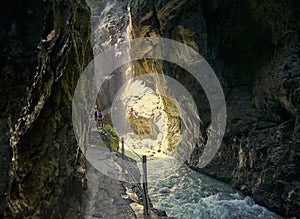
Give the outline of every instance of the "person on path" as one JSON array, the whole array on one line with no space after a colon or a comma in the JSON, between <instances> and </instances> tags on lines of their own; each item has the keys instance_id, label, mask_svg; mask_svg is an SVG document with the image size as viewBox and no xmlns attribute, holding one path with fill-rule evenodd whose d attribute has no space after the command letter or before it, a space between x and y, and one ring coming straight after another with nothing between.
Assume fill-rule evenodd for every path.
<instances>
[{"instance_id":1,"label":"person on path","mask_svg":"<svg viewBox=\"0 0 300 219\"><path fill-rule=\"evenodd\" d=\"M95 111L94 115L95 119L95 123L98 130L99 127L99 113L96 106L95 107Z\"/></svg>"},{"instance_id":2,"label":"person on path","mask_svg":"<svg viewBox=\"0 0 300 219\"><path fill-rule=\"evenodd\" d=\"M103 129L104 125L103 120L103 115L101 111L100 111L98 115L99 126Z\"/></svg>"}]
</instances>

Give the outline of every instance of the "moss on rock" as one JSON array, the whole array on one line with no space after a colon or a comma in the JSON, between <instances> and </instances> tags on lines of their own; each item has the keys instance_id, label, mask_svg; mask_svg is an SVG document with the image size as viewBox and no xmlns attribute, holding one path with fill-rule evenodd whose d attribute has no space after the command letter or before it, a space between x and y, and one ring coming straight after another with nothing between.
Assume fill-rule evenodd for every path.
<instances>
[{"instance_id":1,"label":"moss on rock","mask_svg":"<svg viewBox=\"0 0 300 219\"><path fill-rule=\"evenodd\" d=\"M108 149L112 143L112 150L115 151L119 151L119 144L120 140L118 135L116 131L115 131L111 125L107 124L105 124L103 128L102 132L100 132L101 137Z\"/></svg>"}]
</instances>

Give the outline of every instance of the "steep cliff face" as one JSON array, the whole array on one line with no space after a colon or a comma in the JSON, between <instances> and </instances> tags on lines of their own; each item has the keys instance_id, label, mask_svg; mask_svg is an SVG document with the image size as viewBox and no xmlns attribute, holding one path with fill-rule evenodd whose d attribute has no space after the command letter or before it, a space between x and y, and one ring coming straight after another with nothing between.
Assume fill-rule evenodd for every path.
<instances>
[{"instance_id":1,"label":"steep cliff face","mask_svg":"<svg viewBox=\"0 0 300 219\"><path fill-rule=\"evenodd\" d=\"M90 26L89 21L89 9L84 1L43 1L27 0L22 2L16 1L11 1L1 8L1 25L0 42L1 72L2 78L0 82L1 91L0 113L1 141L0 154L1 158L0 201L0 217L4 215L16 218L49 218L61 218L67 214L74 219L80 212L79 208L81 183L83 175L83 161L74 137L71 121L71 106L73 92L80 74L92 57L91 43L89 39ZM74 211L68 211L69 203L73 204Z\"/></svg>"},{"instance_id":2,"label":"steep cliff face","mask_svg":"<svg viewBox=\"0 0 300 219\"><path fill-rule=\"evenodd\" d=\"M115 1L107 0L99 1L87 0L90 6L92 11L91 21L92 25L92 33L91 35L93 47L93 52L95 57L106 49L119 44L125 41L127 36L126 30L128 25L127 1ZM124 82L126 77L125 73L128 68L128 64L115 70L103 84L98 94L97 102L98 108L106 112L107 114L109 108L113 101L114 97ZM110 116L106 115L106 119Z\"/></svg>"},{"instance_id":3,"label":"steep cliff face","mask_svg":"<svg viewBox=\"0 0 300 219\"><path fill-rule=\"evenodd\" d=\"M226 133L221 148L211 163L200 171L233 184L237 188L250 195L259 203L284 216L293 216L300 215L300 183L299 179L300 169L300 135L299 122L300 78L299 3L295 1L236 1L232 0L210 1L191 1L183 0L161 1L140 1L130 1L131 24L133 37L162 36L182 42L190 46L204 56L214 70L222 84L226 99L228 116ZM201 140L188 163L192 167L197 169L199 158L206 138L207 128L210 122L210 111L207 99L199 84L185 71L173 65L164 63L163 70L166 74L171 75L187 87L197 103L199 114L203 122ZM145 61L140 65L149 66L150 61Z\"/></svg>"}]
</instances>

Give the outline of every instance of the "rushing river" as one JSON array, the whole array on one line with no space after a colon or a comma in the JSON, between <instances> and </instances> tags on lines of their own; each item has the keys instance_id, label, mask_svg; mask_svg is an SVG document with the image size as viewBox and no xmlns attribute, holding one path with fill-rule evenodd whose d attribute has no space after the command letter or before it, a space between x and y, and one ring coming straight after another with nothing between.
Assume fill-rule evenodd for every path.
<instances>
[{"instance_id":1,"label":"rushing river","mask_svg":"<svg viewBox=\"0 0 300 219\"><path fill-rule=\"evenodd\" d=\"M194 171L186 167L182 167L176 172L164 179L148 185L149 189L149 195L154 207L161 210L165 210L168 215L180 219L255 219L259 218L266 219L275 219L282 218L265 208L254 203L253 199L240 193L232 188L228 185Z\"/></svg>"}]
</instances>

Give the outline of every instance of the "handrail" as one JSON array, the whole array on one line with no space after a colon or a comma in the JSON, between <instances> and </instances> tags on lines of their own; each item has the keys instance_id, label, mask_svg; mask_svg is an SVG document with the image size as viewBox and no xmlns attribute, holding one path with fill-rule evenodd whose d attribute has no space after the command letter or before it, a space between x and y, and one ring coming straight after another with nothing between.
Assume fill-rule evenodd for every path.
<instances>
[{"instance_id":1,"label":"handrail","mask_svg":"<svg viewBox=\"0 0 300 219\"><path fill-rule=\"evenodd\" d=\"M142 157L134 151L131 147L131 146L124 142L125 145L128 146L129 149L137 156L141 159L142 159Z\"/></svg>"},{"instance_id":2,"label":"handrail","mask_svg":"<svg viewBox=\"0 0 300 219\"><path fill-rule=\"evenodd\" d=\"M140 171L138 167L132 164L132 162L128 162L128 165L126 165L126 161L124 164L124 160L122 160L122 168L125 168L127 171L128 177L131 178L132 182L131 182L135 187L138 191L134 191L139 197L140 200L142 197L144 208L144 214L145 218L148 218L149 200L147 189L147 179L145 179L145 174L147 174L144 167L143 166L144 173L142 173ZM134 151L132 147L126 143L125 143L123 139L122 144L127 144L126 145L130 150L134 154L139 158L142 159L142 157ZM104 133L111 141L112 139L112 135L107 135L109 134ZM143 174L143 185L142 187L141 180L142 174ZM129 160L129 156L122 156L122 159L128 158ZM135 171L140 176L138 176L134 173ZM118 152L116 152L116 154L121 154ZM144 161L144 157L143 157L143 163ZM124 155L124 151L123 150L123 155ZM123 146L122 148L124 148L124 145ZM133 161L134 159L131 158ZM147 164L142 163L145 165ZM111 143L112 145L112 140Z\"/></svg>"}]
</instances>

